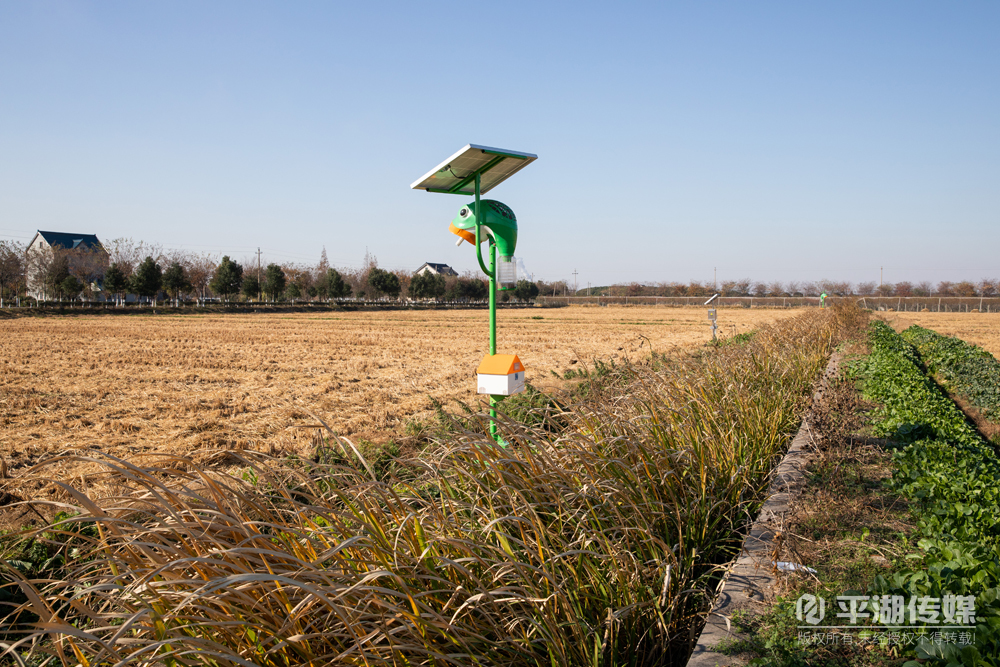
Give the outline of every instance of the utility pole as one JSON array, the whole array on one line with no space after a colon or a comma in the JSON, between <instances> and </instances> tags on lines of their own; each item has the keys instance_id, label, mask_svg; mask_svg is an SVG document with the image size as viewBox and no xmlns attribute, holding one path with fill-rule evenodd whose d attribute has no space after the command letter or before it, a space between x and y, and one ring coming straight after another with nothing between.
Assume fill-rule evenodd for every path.
<instances>
[{"instance_id":1,"label":"utility pole","mask_svg":"<svg viewBox=\"0 0 1000 667\"><path fill-rule=\"evenodd\" d=\"M883 275L884 267L880 267L880 277L879 288L880 296L882 292L883 280Z\"/></svg>"},{"instance_id":2,"label":"utility pole","mask_svg":"<svg viewBox=\"0 0 1000 667\"><path fill-rule=\"evenodd\" d=\"M713 291L717 291L717 267L713 267Z\"/></svg>"},{"instance_id":3,"label":"utility pole","mask_svg":"<svg viewBox=\"0 0 1000 667\"><path fill-rule=\"evenodd\" d=\"M591 294L591 284L588 280L588 298Z\"/></svg>"},{"instance_id":4,"label":"utility pole","mask_svg":"<svg viewBox=\"0 0 1000 667\"><path fill-rule=\"evenodd\" d=\"M574 269L574 271L572 275L574 275L574 295L575 297L578 290L578 286L577 277L578 273L576 269Z\"/></svg>"}]
</instances>

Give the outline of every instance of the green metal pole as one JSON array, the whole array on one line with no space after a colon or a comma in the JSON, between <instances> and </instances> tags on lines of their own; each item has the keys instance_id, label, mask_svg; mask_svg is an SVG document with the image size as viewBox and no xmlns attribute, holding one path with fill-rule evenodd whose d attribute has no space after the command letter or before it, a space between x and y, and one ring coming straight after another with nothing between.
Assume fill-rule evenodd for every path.
<instances>
[{"instance_id":1,"label":"green metal pole","mask_svg":"<svg viewBox=\"0 0 1000 667\"><path fill-rule=\"evenodd\" d=\"M489 264L490 272L492 276L489 281L489 307L490 329L490 356L496 355L496 258L497 250L496 245L491 243L490 248ZM497 433L496 410L496 406L499 402L495 395L490 395L490 414L491 418L490 429L491 435L495 442L502 443Z\"/></svg>"},{"instance_id":2,"label":"green metal pole","mask_svg":"<svg viewBox=\"0 0 1000 667\"><path fill-rule=\"evenodd\" d=\"M481 237L480 192L481 175L478 171L475 175L475 195L474 212L476 223L476 247L477 257L480 265L485 271L489 280L489 353L491 357L496 354L496 246L491 240L489 244L489 265L488 270L484 265L481 253ZM503 444L497 433L496 405L500 402L494 395L490 395L490 433L494 441Z\"/></svg>"},{"instance_id":3,"label":"green metal pole","mask_svg":"<svg viewBox=\"0 0 1000 667\"><path fill-rule=\"evenodd\" d=\"M489 251L489 269L488 273L489 285L489 353L491 357L496 354L496 284L495 280L496 272L496 246L491 241L488 245ZM496 406L498 402L495 396L490 395L490 433L493 440L499 442L497 433L496 412ZM479 214L480 206L480 176L477 172L476 179L476 215L477 227L482 219Z\"/></svg>"},{"instance_id":4,"label":"green metal pole","mask_svg":"<svg viewBox=\"0 0 1000 667\"><path fill-rule=\"evenodd\" d=\"M490 355L496 355L496 294L497 290L496 269L497 248L495 244L490 243L489 252L489 266L491 276L489 282L489 306L490 328Z\"/></svg>"},{"instance_id":5,"label":"green metal pole","mask_svg":"<svg viewBox=\"0 0 1000 667\"><path fill-rule=\"evenodd\" d=\"M481 254L481 229L480 206L480 172L475 173L475 190L474 213L476 224L476 248L477 258L481 267L485 269Z\"/></svg>"}]
</instances>

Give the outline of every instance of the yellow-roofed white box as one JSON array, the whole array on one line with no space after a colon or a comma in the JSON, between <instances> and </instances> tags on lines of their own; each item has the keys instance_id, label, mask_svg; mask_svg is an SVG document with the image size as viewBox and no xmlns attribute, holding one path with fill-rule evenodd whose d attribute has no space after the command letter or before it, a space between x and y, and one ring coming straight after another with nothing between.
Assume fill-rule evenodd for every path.
<instances>
[{"instance_id":1,"label":"yellow-roofed white box","mask_svg":"<svg viewBox=\"0 0 1000 667\"><path fill-rule=\"evenodd\" d=\"M517 355L502 355L498 354L485 356L477 369L478 394L501 395L505 396L514 395L525 390L525 369Z\"/></svg>"}]
</instances>

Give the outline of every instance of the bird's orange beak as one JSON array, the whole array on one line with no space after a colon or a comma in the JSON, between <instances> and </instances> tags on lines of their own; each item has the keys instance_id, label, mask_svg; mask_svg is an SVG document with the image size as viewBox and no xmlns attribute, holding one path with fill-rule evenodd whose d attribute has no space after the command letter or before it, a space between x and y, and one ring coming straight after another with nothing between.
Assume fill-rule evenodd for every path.
<instances>
[{"instance_id":1,"label":"bird's orange beak","mask_svg":"<svg viewBox=\"0 0 1000 667\"><path fill-rule=\"evenodd\" d=\"M475 233L467 230L460 229L452 223L449 227L450 232L469 242L470 244L475 245L475 239L476 241Z\"/></svg>"}]
</instances>

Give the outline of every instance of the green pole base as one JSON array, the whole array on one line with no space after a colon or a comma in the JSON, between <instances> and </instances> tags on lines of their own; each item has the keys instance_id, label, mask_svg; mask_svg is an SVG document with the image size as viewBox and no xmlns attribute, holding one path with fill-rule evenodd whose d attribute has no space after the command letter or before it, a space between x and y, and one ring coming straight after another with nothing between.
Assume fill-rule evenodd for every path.
<instances>
[{"instance_id":1,"label":"green pole base","mask_svg":"<svg viewBox=\"0 0 1000 667\"><path fill-rule=\"evenodd\" d=\"M498 432L496 417L497 416L495 406L507 396L499 395L490 395L490 425L489 429L491 438L499 445L504 448L507 448L508 444L499 436Z\"/></svg>"}]
</instances>

